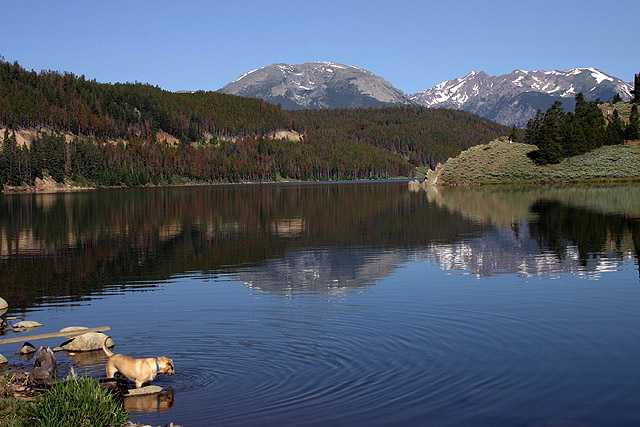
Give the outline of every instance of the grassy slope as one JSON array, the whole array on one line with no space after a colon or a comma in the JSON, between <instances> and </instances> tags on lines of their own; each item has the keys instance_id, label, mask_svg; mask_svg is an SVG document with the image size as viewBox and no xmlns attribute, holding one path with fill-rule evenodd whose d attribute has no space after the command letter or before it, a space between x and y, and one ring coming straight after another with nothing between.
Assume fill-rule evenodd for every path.
<instances>
[{"instance_id":1,"label":"grassy slope","mask_svg":"<svg viewBox=\"0 0 640 427\"><path fill-rule=\"evenodd\" d=\"M475 146L461 153L458 157L450 159L446 162L440 176L441 182L449 185L468 184L535 183L548 182L577 182L599 180L640 180L640 146L605 146L585 154L566 159L556 165L538 166L526 155L537 148L533 145L503 141L494 141L488 144Z\"/></svg>"}]
</instances>

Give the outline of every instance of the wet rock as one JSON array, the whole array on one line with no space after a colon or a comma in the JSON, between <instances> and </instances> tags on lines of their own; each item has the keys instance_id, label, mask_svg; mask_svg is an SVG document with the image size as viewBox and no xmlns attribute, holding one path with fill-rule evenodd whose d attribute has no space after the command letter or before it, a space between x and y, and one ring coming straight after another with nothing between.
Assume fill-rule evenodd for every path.
<instances>
[{"instance_id":1,"label":"wet rock","mask_svg":"<svg viewBox=\"0 0 640 427\"><path fill-rule=\"evenodd\" d=\"M25 342L19 351L20 354L25 355L30 354L36 352L36 348L30 343L29 342Z\"/></svg>"},{"instance_id":2,"label":"wet rock","mask_svg":"<svg viewBox=\"0 0 640 427\"><path fill-rule=\"evenodd\" d=\"M8 363L8 360L4 355L0 354L0 364L4 364Z\"/></svg>"},{"instance_id":3,"label":"wet rock","mask_svg":"<svg viewBox=\"0 0 640 427\"><path fill-rule=\"evenodd\" d=\"M128 390L128 394L124 396L135 396L155 394L161 393L163 390L163 388L159 386L155 385L147 385L149 386L145 386L138 389L132 389Z\"/></svg>"},{"instance_id":4,"label":"wet rock","mask_svg":"<svg viewBox=\"0 0 640 427\"><path fill-rule=\"evenodd\" d=\"M57 378L57 365L55 357L53 353L49 347L45 346L39 348L34 361L34 368L29 377L29 383L40 386L53 384Z\"/></svg>"},{"instance_id":5,"label":"wet rock","mask_svg":"<svg viewBox=\"0 0 640 427\"><path fill-rule=\"evenodd\" d=\"M90 351L102 349L102 345L107 335L96 332L90 332L71 339L61 344L60 347L66 351ZM106 342L107 347L113 347L114 343L109 337Z\"/></svg>"},{"instance_id":6,"label":"wet rock","mask_svg":"<svg viewBox=\"0 0 640 427\"><path fill-rule=\"evenodd\" d=\"M33 321L23 321L13 324L13 329L16 330L25 330L43 326L41 323Z\"/></svg>"}]
</instances>

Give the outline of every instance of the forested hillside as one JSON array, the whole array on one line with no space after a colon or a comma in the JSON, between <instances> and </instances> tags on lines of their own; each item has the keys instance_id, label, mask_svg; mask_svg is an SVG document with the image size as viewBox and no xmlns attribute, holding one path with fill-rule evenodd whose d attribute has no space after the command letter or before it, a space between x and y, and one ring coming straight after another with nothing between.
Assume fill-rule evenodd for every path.
<instances>
[{"instance_id":1,"label":"forested hillside","mask_svg":"<svg viewBox=\"0 0 640 427\"><path fill-rule=\"evenodd\" d=\"M47 173L58 182L68 180L86 185L137 185L193 181L209 182L269 181L284 178L307 180L381 178L412 175L416 166L435 164L457 154L463 149L508 133L507 128L465 112L406 106L364 109L286 111L260 100L212 92L172 93L147 84L103 84L67 73L26 71L19 64L0 61L0 126L9 129L1 136L0 169L0 185L11 186L31 185ZM17 129L32 129L36 136L28 145L19 144L14 133ZM299 139L275 139L275 132L282 129L295 130L303 136ZM167 144L160 135L169 136L179 142Z\"/></svg>"},{"instance_id":2,"label":"forested hillside","mask_svg":"<svg viewBox=\"0 0 640 427\"><path fill-rule=\"evenodd\" d=\"M346 109L299 110L290 112L292 127L307 134L309 140L337 140L345 144L355 141L396 153L402 156L415 166L427 165L433 168L437 164L457 155L463 150L475 145L488 142L500 136L509 134L510 129L478 116L463 111L446 109L433 109L407 105L389 107Z\"/></svg>"}]
</instances>

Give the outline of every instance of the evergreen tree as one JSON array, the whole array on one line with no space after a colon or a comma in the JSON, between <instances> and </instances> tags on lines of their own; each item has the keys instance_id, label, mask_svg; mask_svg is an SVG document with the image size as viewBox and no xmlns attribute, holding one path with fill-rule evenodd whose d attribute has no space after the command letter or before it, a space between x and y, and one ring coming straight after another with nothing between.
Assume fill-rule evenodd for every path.
<instances>
[{"instance_id":1,"label":"evergreen tree","mask_svg":"<svg viewBox=\"0 0 640 427\"><path fill-rule=\"evenodd\" d=\"M614 145L621 144L623 140L625 128L624 124L620 118L617 110L614 110L613 114L612 119L607 125L605 133L605 144L610 145Z\"/></svg>"},{"instance_id":2,"label":"evergreen tree","mask_svg":"<svg viewBox=\"0 0 640 427\"><path fill-rule=\"evenodd\" d=\"M576 97L575 113L564 113L561 107L561 103L557 101L543 114L539 111L534 119L529 121L525 134L525 142L538 146L538 150L534 151L530 155L536 162L542 164L559 162L562 158L585 153L602 145L605 140L605 120L598 106L598 101L587 102L581 92Z\"/></svg>"},{"instance_id":3,"label":"evergreen tree","mask_svg":"<svg viewBox=\"0 0 640 427\"><path fill-rule=\"evenodd\" d=\"M614 104L619 103L617 102L622 102L622 98L621 98L620 94L616 93L613 97L611 103Z\"/></svg>"},{"instance_id":4,"label":"evergreen tree","mask_svg":"<svg viewBox=\"0 0 640 427\"><path fill-rule=\"evenodd\" d=\"M633 95L631 102L635 104L640 103L640 72L639 74L635 74L634 79L634 88L631 92Z\"/></svg>"},{"instance_id":5,"label":"evergreen tree","mask_svg":"<svg viewBox=\"0 0 640 427\"><path fill-rule=\"evenodd\" d=\"M638 112L638 108L637 104L633 104L630 115L629 119L629 123L625 129L624 138L628 140L636 140L640 139L640 124Z\"/></svg>"},{"instance_id":6,"label":"evergreen tree","mask_svg":"<svg viewBox=\"0 0 640 427\"><path fill-rule=\"evenodd\" d=\"M519 141L520 137L519 136L519 130L514 124L510 130L509 139L511 142L515 142Z\"/></svg>"}]
</instances>

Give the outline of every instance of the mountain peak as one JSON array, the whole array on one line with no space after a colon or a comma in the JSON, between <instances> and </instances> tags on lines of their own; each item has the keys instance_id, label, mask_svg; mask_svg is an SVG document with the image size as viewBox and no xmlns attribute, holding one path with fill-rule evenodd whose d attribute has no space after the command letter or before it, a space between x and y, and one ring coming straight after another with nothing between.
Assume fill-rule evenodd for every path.
<instances>
[{"instance_id":1,"label":"mountain peak","mask_svg":"<svg viewBox=\"0 0 640 427\"><path fill-rule=\"evenodd\" d=\"M555 100L565 101L565 110L572 110L574 106L573 100L578 92L582 92L586 100L609 99L617 93L625 100L630 99L631 86L627 83L608 75L593 67L564 70L538 71L515 70L511 73L498 76L491 76L483 72L473 71L462 78L453 79L439 84L430 89L410 96L411 100L422 106L460 109L477 114L502 124L524 126L538 109L546 110Z\"/></svg>"},{"instance_id":2,"label":"mountain peak","mask_svg":"<svg viewBox=\"0 0 640 427\"><path fill-rule=\"evenodd\" d=\"M263 99L272 103L280 103L285 109L316 108L363 107L383 105L405 104L411 102L405 94L380 77L371 72L354 66L322 61L294 65L283 63L277 63L248 72L222 88L219 92Z\"/></svg>"}]
</instances>

